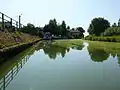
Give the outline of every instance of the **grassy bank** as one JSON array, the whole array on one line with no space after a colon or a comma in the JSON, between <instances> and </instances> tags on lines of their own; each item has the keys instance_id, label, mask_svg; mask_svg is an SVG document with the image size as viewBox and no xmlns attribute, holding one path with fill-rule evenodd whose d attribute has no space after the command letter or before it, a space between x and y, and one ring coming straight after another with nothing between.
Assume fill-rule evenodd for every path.
<instances>
[{"instance_id":1,"label":"grassy bank","mask_svg":"<svg viewBox=\"0 0 120 90\"><path fill-rule=\"evenodd\" d=\"M89 45L87 48L90 56L93 61L99 62L103 62L104 60L108 60L106 59L110 57L108 56L116 57L118 60L119 65L120 63L120 43L110 42L104 42L100 41L102 42L96 41L87 41Z\"/></svg>"},{"instance_id":2,"label":"grassy bank","mask_svg":"<svg viewBox=\"0 0 120 90\"><path fill-rule=\"evenodd\" d=\"M120 43L110 42L106 42L92 41L88 41L90 47L98 49L103 49L107 52L111 53L111 52L115 54L116 53L120 55Z\"/></svg>"},{"instance_id":3,"label":"grassy bank","mask_svg":"<svg viewBox=\"0 0 120 90\"><path fill-rule=\"evenodd\" d=\"M77 46L82 45L83 45L83 41L80 39L70 39L66 40L55 40L53 44L54 45L64 47L68 47L68 48L74 45L79 45Z\"/></svg>"},{"instance_id":4,"label":"grassy bank","mask_svg":"<svg viewBox=\"0 0 120 90\"><path fill-rule=\"evenodd\" d=\"M19 32L10 32L6 31L4 32L0 32L0 55L4 54L5 52L6 56L8 54L13 54L13 52L16 53L20 52L21 50L31 45L40 40L41 39L37 36L34 36L27 34Z\"/></svg>"},{"instance_id":5,"label":"grassy bank","mask_svg":"<svg viewBox=\"0 0 120 90\"><path fill-rule=\"evenodd\" d=\"M120 42L120 36L94 36L90 35L86 37L85 36L85 40L98 41L113 42Z\"/></svg>"},{"instance_id":6,"label":"grassy bank","mask_svg":"<svg viewBox=\"0 0 120 90\"><path fill-rule=\"evenodd\" d=\"M35 41L39 39L39 37L30 35L28 34L23 33L19 32L9 32L5 31L7 32L0 32L0 49L2 49L10 46L17 45L22 43L26 43Z\"/></svg>"}]
</instances>

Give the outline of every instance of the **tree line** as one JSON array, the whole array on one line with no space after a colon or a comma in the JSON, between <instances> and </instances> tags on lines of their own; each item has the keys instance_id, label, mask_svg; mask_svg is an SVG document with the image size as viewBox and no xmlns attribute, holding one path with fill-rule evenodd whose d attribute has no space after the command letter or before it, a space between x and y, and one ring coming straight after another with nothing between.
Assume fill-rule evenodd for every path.
<instances>
[{"instance_id":1,"label":"tree line","mask_svg":"<svg viewBox=\"0 0 120 90\"><path fill-rule=\"evenodd\" d=\"M49 32L53 35L57 36L61 36L62 39L64 37L69 38L73 38L71 37L76 38L75 36L74 37L70 35L70 32L73 31L79 31L80 33L78 37L77 38L81 38L84 37L84 34L83 34L85 31L82 27L70 28L70 26L66 24L65 20L64 22L63 20L61 24L57 23L56 19L51 19L47 25L46 23L44 27L34 27L36 26L30 23L26 24L28 25L23 27L23 29L22 27L20 31L26 33L28 33L34 35L38 35L42 37L44 32Z\"/></svg>"},{"instance_id":2,"label":"tree line","mask_svg":"<svg viewBox=\"0 0 120 90\"><path fill-rule=\"evenodd\" d=\"M103 18L99 17L100 18L95 18L92 20L90 25L89 26L88 31L89 35L103 36L107 36L120 35L120 18L117 23L118 24L114 23L114 24L110 26L110 22L107 20Z\"/></svg>"},{"instance_id":3,"label":"tree line","mask_svg":"<svg viewBox=\"0 0 120 90\"><path fill-rule=\"evenodd\" d=\"M120 33L120 18L117 23L113 23L112 26L109 21L103 18L99 17L100 18L94 18L91 22L89 26L88 31L89 35L85 37L86 40L101 41L117 42L120 42L120 35L119 37Z\"/></svg>"}]
</instances>

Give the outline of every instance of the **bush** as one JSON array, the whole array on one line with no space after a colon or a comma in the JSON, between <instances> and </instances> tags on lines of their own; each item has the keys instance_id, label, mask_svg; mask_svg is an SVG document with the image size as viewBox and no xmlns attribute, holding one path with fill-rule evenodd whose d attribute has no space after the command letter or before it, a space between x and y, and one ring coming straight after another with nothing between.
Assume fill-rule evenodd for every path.
<instances>
[{"instance_id":1,"label":"bush","mask_svg":"<svg viewBox=\"0 0 120 90\"><path fill-rule=\"evenodd\" d=\"M105 36L109 36L120 35L120 27L111 27L107 29L106 29L104 33L101 33L101 35Z\"/></svg>"}]
</instances>

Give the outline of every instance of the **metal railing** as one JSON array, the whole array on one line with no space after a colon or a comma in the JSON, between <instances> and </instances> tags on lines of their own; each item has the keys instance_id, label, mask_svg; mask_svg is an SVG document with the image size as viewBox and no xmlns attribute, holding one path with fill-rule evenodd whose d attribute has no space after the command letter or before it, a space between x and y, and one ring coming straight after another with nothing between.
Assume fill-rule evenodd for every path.
<instances>
[{"instance_id":1,"label":"metal railing","mask_svg":"<svg viewBox=\"0 0 120 90\"><path fill-rule=\"evenodd\" d=\"M1 12L0 13L0 29L3 30L6 28L13 28L13 27L17 29L23 27L21 26L25 26L19 22L21 21L14 20L13 18L12 18L8 16Z\"/></svg>"}]
</instances>

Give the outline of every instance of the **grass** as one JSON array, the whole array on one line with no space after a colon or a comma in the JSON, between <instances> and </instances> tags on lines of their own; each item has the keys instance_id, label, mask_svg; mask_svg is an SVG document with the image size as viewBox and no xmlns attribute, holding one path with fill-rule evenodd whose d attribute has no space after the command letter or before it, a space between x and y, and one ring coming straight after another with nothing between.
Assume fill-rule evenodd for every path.
<instances>
[{"instance_id":1,"label":"grass","mask_svg":"<svg viewBox=\"0 0 120 90\"><path fill-rule=\"evenodd\" d=\"M89 43L89 47L95 49L101 49L110 54L116 55L114 54L120 55L120 43L112 42L106 42L92 41L86 41Z\"/></svg>"},{"instance_id":2,"label":"grass","mask_svg":"<svg viewBox=\"0 0 120 90\"><path fill-rule=\"evenodd\" d=\"M23 33L19 32L10 32L6 31L4 32L0 32L0 49L6 48L12 46L21 45L21 44L33 42L40 39L39 37L30 35L28 34Z\"/></svg>"},{"instance_id":3,"label":"grass","mask_svg":"<svg viewBox=\"0 0 120 90\"><path fill-rule=\"evenodd\" d=\"M72 39L66 40L68 39L64 40L55 40L53 43L53 45L64 47L66 48L67 47L68 48L72 46L73 45L83 45L83 40L79 39Z\"/></svg>"},{"instance_id":4,"label":"grass","mask_svg":"<svg viewBox=\"0 0 120 90\"><path fill-rule=\"evenodd\" d=\"M98 41L113 42L120 42L120 36L96 36L90 35L86 37L85 36L85 40Z\"/></svg>"}]
</instances>

